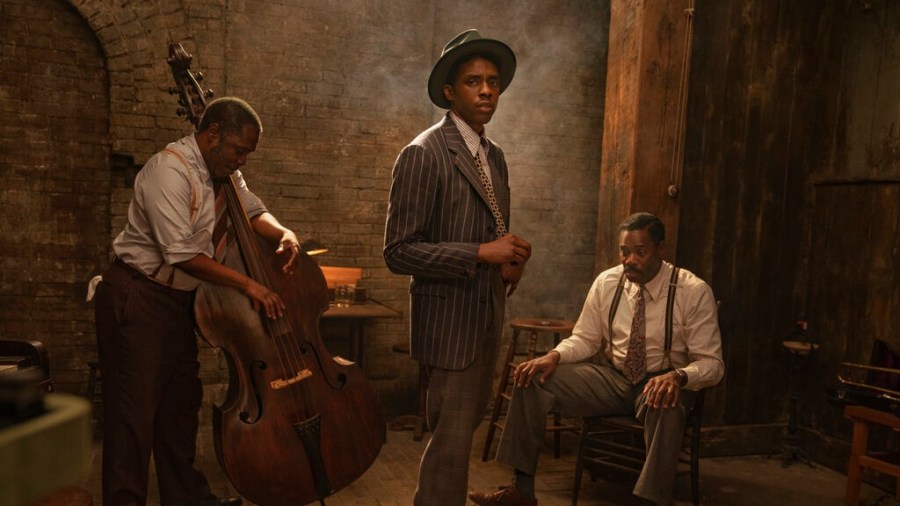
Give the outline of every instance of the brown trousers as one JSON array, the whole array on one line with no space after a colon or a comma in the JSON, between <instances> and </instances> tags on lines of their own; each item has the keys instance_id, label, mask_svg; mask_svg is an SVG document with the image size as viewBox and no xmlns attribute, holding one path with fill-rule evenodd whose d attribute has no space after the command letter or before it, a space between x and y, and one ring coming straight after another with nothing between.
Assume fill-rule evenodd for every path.
<instances>
[{"instance_id":1,"label":"brown trousers","mask_svg":"<svg viewBox=\"0 0 900 506\"><path fill-rule=\"evenodd\" d=\"M194 293L169 288L150 280L118 259L104 275L95 295L95 313L103 388L103 455L102 486L104 506L144 506L147 496L149 463L152 452L155 463L161 506L196 504L210 492L207 480L194 466L199 411L202 395L193 310Z\"/></svg>"}]
</instances>

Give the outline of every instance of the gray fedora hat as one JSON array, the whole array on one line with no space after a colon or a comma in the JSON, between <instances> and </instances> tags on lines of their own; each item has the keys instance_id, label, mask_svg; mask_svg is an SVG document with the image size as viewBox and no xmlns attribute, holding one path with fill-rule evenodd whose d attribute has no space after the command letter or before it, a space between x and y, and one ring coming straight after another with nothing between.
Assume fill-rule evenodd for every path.
<instances>
[{"instance_id":1,"label":"gray fedora hat","mask_svg":"<svg viewBox=\"0 0 900 506\"><path fill-rule=\"evenodd\" d=\"M496 62L500 76L500 92L502 93L511 82L516 70L516 57L512 50L505 44L496 40L482 38L478 31L474 29L469 29L459 34L446 44L439 59L432 69L428 82L428 92L431 100L435 105L448 110L452 104L444 97L443 88L450 70L456 62L463 58L477 54L486 54L492 57Z\"/></svg>"}]
</instances>

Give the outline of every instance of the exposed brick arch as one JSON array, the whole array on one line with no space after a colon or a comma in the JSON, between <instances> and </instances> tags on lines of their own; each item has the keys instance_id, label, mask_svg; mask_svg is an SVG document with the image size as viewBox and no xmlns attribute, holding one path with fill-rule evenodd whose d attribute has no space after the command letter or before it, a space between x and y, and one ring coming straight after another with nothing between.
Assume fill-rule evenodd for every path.
<instances>
[{"instance_id":1,"label":"exposed brick arch","mask_svg":"<svg viewBox=\"0 0 900 506\"><path fill-rule=\"evenodd\" d=\"M160 127L154 118L163 110L174 110L174 101L164 93L169 73L166 62L169 40L180 40L190 52L194 41L186 14L186 8L179 2L174 5L170 2L132 2L112 4L104 0L69 0L93 30L104 52L110 80L110 142L113 151L133 156L138 164L160 148L156 133L135 133L136 129ZM182 128L172 113L172 125L162 125L172 129Z\"/></svg>"},{"instance_id":2,"label":"exposed brick arch","mask_svg":"<svg viewBox=\"0 0 900 506\"><path fill-rule=\"evenodd\" d=\"M0 91L4 128L0 130L0 175L5 183L0 192L0 330L2 337L42 341L49 351L53 381L61 391L78 391L87 374L86 358L94 353L94 331L91 307L84 302L86 282L101 266L106 255L109 207L109 84L103 55L97 40L72 6L62 0L4 0L4 36L0 42Z\"/></svg>"}]
</instances>

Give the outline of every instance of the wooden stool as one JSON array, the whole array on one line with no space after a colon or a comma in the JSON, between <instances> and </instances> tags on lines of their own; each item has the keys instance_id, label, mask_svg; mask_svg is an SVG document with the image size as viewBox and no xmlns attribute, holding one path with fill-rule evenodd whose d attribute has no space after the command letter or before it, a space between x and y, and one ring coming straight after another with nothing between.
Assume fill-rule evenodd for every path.
<instances>
[{"instance_id":1,"label":"wooden stool","mask_svg":"<svg viewBox=\"0 0 900 506\"><path fill-rule=\"evenodd\" d=\"M524 357L523 361L532 359L543 354L548 350L538 352L536 348L539 335L545 333L552 333L554 346L559 343L561 334L571 332L574 327L574 323L566 320L547 319L521 318L510 321L510 326L513 330L512 339L507 351L494 403L486 440L482 456L483 461L487 462L496 429L504 430L504 421L499 419L505 415L503 403L511 399L513 385L511 379L517 364L516 357ZM560 440L560 432L567 430L578 430L578 425L561 424L559 413L553 413L553 423L545 429L554 433L554 456L559 458ZM517 351L519 334L524 331L528 334L528 339L525 352Z\"/></svg>"},{"instance_id":2,"label":"wooden stool","mask_svg":"<svg viewBox=\"0 0 900 506\"><path fill-rule=\"evenodd\" d=\"M417 391L417 411L414 418L413 441L421 441L427 428L425 413L427 398L427 391L429 379L429 375L427 367L419 363ZM392 346L392 351L409 356L410 352L408 343L397 344Z\"/></svg>"},{"instance_id":3,"label":"wooden stool","mask_svg":"<svg viewBox=\"0 0 900 506\"><path fill-rule=\"evenodd\" d=\"M868 436L872 425L887 427L895 431L900 430L900 418L890 413L858 405L850 405L845 408L845 416L853 422L853 431L847 475L847 481L845 499L846 504L850 506L858 506L863 468L870 468L882 473L894 476L897 480L895 495L900 500L900 454L896 452L867 452Z\"/></svg>"}]
</instances>

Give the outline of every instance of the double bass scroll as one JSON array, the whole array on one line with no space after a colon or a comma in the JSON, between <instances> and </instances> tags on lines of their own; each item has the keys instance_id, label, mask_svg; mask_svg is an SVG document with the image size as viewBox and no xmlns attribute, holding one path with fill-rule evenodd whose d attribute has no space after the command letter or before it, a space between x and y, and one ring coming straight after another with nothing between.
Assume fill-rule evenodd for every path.
<instances>
[{"instance_id":1,"label":"double bass scroll","mask_svg":"<svg viewBox=\"0 0 900 506\"><path fill-rule=\"evenodd\" d=\"M385 441L386 425L374 388L357 365L333 358L327 351L319 333L319 319L328 305L326 280L317 263L302 251L292 272L286 274L282 268L290 255L275 255L275 246L256 236L239 199L231 177L224 186L240 259L235 267L278 294L287 306L283 317L273 320L252 309L246 296L234 289L206 283L198 290L195 311L199 332L208 343L222 349L229 367L229 385L223 403L214 407L213 423L216 452L221 467L240 495L261 506L294 506L317 501L324 504L323 499L353 482L373 463ZM190 70L191 58L178 43L171 44L168 59L174 77L181 111L196 127L212 93L203 90Z\"/></svg>"}]
</instances>

